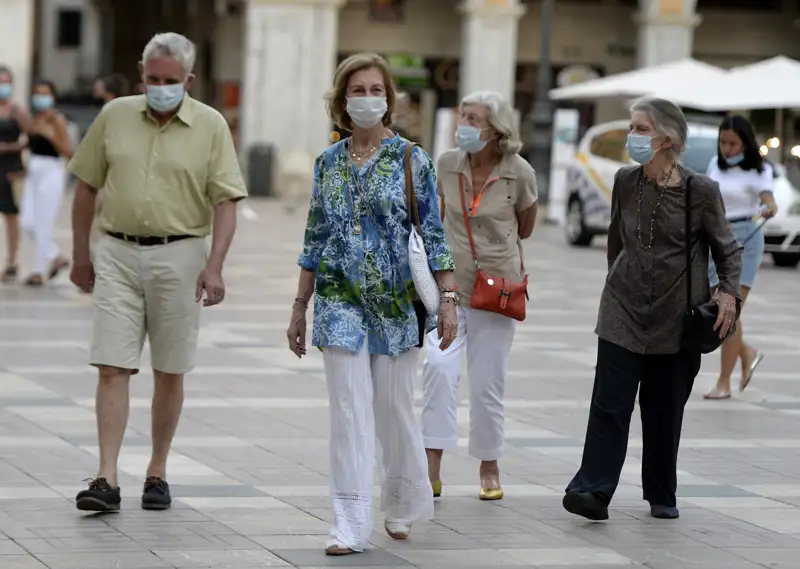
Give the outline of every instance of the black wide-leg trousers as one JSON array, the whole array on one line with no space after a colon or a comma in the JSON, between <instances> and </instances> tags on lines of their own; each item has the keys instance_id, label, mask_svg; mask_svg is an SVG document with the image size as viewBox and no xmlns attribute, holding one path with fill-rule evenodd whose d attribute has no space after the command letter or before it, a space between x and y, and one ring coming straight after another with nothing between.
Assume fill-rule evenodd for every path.
<instances>
[{"instance_id":1,"label":"black wide-leg trousers","mask_svg":"<svg viewBox=\"0 0 800 569\"><path fill-rule=\"evenodd\" d=\"M567 487L567 491L583 491L595 493L608 504L617 487L626 455L630 423L638 389L643 433L642 479L643 497L653 505L676 506L677 460L684 410L701 364L701 353L685 352L668 355L640 354L629 351L616 344L599 339L596 372L582 462L579 470Z\"/></svg>"}]
</instances>

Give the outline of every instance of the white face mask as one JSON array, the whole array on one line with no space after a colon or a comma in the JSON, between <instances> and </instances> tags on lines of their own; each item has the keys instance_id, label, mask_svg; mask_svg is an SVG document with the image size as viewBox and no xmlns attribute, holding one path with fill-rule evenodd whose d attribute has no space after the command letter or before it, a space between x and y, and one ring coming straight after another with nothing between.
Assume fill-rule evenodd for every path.
<instances>
[{"instance_id":1,"label":"white face mask","mask_svg":"<svg viewBox=\"0 0 800 569\"><path fill-rule=\"evenodd\" d=\"M352 121L358 127L366 129L374 127L381 122L388 109L386 97L369 97L363 97L347 98L347 103L346 110Z\"/></svg>"}]
</instances>

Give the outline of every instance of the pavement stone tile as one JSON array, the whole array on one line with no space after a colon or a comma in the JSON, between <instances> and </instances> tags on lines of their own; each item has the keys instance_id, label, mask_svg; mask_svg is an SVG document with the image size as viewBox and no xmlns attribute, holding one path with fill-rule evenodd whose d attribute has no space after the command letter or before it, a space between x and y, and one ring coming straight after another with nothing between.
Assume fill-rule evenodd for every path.
<instances>
[{"instance_id":1,"label":"pavement stone tile","mask_svg":"<svg viewBox=\"0 0 800 569\"><path fill-rule=\"evenodd\" d=\"M214 566L239 567L291 567L288 562L265 550L257 549L239 549L222 551L214 549L205 550L195 549L190 551L176 550L160 550L156 547L153 552L172 566L178 568L204 568Z\"/></svg>"},{"instance_id":2,"label":"pavement stone tile","mask_svg":"<svg viewBox=\"0 0 800 569\"><path fill-rule=\"evenodd\" d=\"M29 555L3 555L0 559L3 569L50 569L39 560Z\"/></svg>"},{"instance_id":3,"label":"pavement stone tile","mask_svg":"<svg viewBox=\"0 0 800 569\"><path fill-rule=\"evenodd\" d=\"M187 377L185 409L168 468L174 501L170 512L147 512L140 509L142 482L150 456L150 406L153 373L145 368L131 384L131 415L119 466L124 505L118 514L97 516L77 513L72 500L98 466L94 414L95 370L86 364L92 304L62 277L36 291L14 286L0 288L0 569L152 569L168 567L246 569L271 566L448 569L456 567L556 569L797 569L800 550L800 348L797 272L776 270L766 261L745 313L747 339L768 354L749 390L727 401L703 401L702 394L717 378L718 356L707 356L686 410L678 476L681 519L668 522L651 518L641 490L642 429L634 413L628 456L608 522L593 525L567 514L559 504L566 484L580 464L596 356L595 317L607 266L602 241L584 250L565 246L561 229L541 224L525 247L533 285L528 319L518 326L506 384L506 454L500 464L506 499L492 504L478 501L478 463L468 455L469 381L460 382L458 415L459 447L443 460L444 496L436 501L434 520L417 524L409 540L398 543L385 535L375 482L374 531L368 552L343 558L324 556L331 513L328 485L328 409L322 361L316 350L300 361L286 351L284 334L288 308L294 295L305 212L288 213L276 202L247 200L256 217L242 220L226 267L227 303L203 313L197 368ZM69 247L67 206L56 231L62 246ZM422 407L420 380L414 390L418 413ZM22 265L31 262L27 248Z\"/></svg>"},{"instance_id":4,"label":"pavement stone tile","mask_svg":"<svg viewBox=\"0 0 800 569\"><path fill-rule=\"evenodd\" d=\"M382 549L370 549L358 554L343 556L326 556L323 549L273 549L273 553L290 564L299 567L394 567L408 567L413 565L400 556Z\"/></svg>"},{"instance_id":5,"label":"pavement stone tile","mask_svg":"<svg viewBox=\"0 0 800 569\"><path fill-rule=\"evenodd\" d=\"M122 551L118 552L109 551L100 553L75 553L67 555L50 553L35 555L49 569L159 569L175 567L149 551L135 552Z\"/></svg>"}]
</instances>

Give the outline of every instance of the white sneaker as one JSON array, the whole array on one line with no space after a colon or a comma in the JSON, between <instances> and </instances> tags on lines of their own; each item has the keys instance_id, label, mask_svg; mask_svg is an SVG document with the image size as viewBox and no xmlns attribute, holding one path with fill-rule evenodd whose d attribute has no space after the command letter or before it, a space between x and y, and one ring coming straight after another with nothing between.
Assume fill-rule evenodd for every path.
<instances>
[{"instance_id":1,"label":"white sneaker","mask_svg":"<svg viewBox=\"0 0 800 569\"><path fill-rule=\"evenodd\" d=\"M387 520L384 527L388 535L392 538L396 540L403 540L409 538L411 527L412 526L397 522L392 522Z\"/></svg>"}]
</instances>

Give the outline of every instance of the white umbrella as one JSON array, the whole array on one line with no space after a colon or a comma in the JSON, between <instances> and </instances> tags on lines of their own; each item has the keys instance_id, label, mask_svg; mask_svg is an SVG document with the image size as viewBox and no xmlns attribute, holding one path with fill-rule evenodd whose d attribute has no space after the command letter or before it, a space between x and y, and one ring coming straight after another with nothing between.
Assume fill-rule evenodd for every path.
<instances>
[{"instance_id":1,"label":"white umbrella","mask_svg":"<svg viewBox=\"0 0 800 569\"><path fill-rule=\"evenodd\" d=\"M688 92L690 101L685 103L688 106L709 111L768 109L789 109L800 108L800 62L784 56L779 56L760 62L732 69L723 77L700 90Z\"/></svg>"},{"instance_id":2,"label":"white umbrella","mask_svg":"<svg viewBox=\"0 0 800 569\"><path fill-rule=\"evenodd\" d=\"M595 100L609 98L629 98L650 95L669 98L679 104L690 106L684 99L693 100L691 95L696 92L701 92L726 75L727 71L709 64L691 58L679 61L618 74L574 85L550 90L549 95L552 100Z\"/></svg>"}]
</instances>

